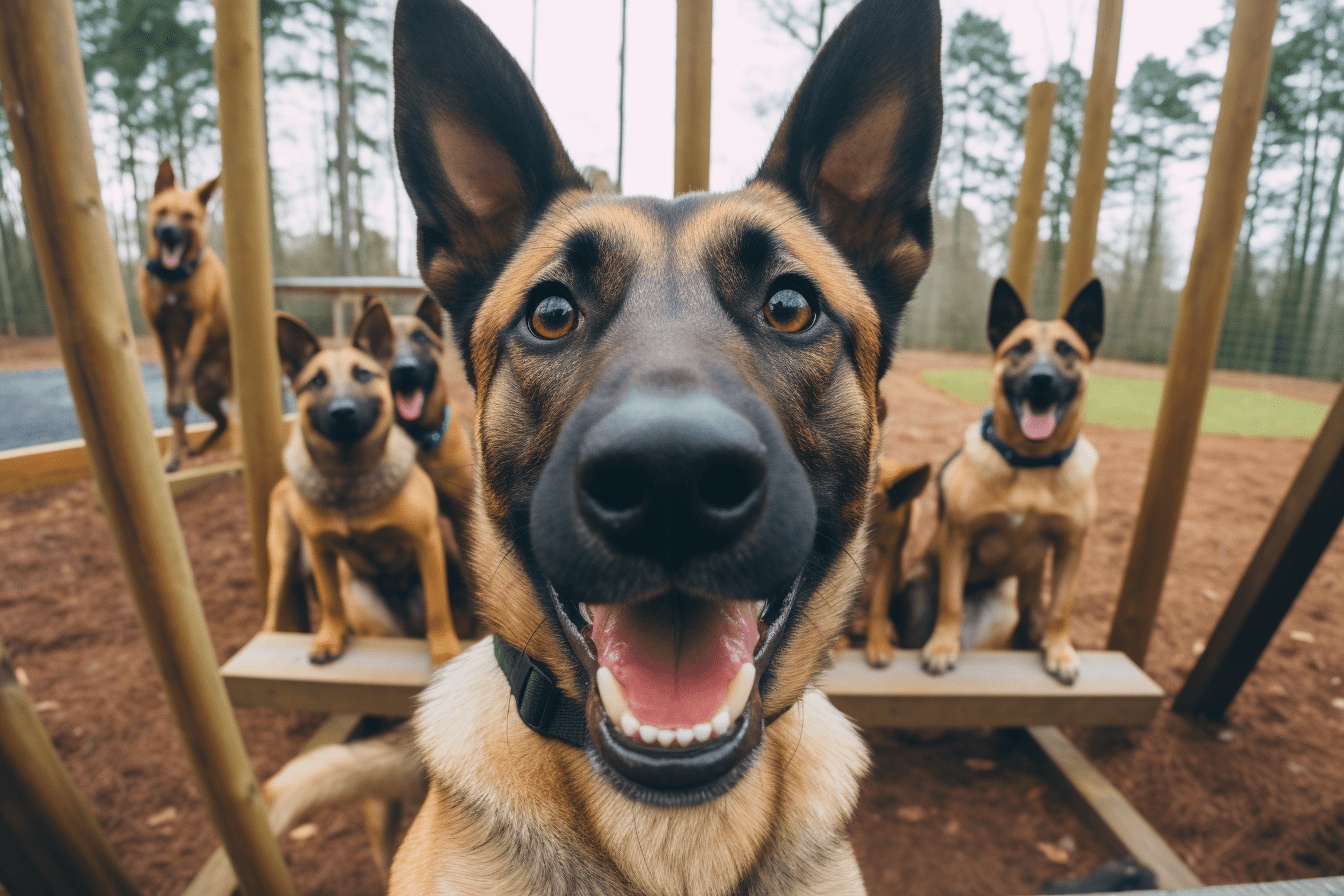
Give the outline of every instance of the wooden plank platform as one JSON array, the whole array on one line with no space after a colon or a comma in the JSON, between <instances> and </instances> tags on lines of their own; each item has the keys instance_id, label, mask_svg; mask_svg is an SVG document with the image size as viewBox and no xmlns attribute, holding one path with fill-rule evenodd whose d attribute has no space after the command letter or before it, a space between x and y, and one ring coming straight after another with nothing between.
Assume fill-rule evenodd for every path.
<instances>
[{"instance_id":1,"label":"wooden plank platform","mask_svg":"<svg viewBox=\"0 0 1344 896\"><path fill-rule=\"evenodd\" d=\"M823 676L822 687L835 704L863 727L960 727L1054 725L1089 726L1141 726L1151 721L1162 699L1161 689L1119 652L1086 651L1081 654L1082 672L1075 686L1063 686L1045 673L1035 652L977 651L964 654L956 670L941 677L928 676L919 668L917 651L898 651L894 664L883 671L867 667L859 650L840 650L835 666ZM298 633L259 633L220 670L234 705L377 715L409 715L416 695L428 680L430 665L426 643L417 639L353 638L343 658L326 666L313 666L306 657L311 635Z\"/></svg>"}]
</instances>

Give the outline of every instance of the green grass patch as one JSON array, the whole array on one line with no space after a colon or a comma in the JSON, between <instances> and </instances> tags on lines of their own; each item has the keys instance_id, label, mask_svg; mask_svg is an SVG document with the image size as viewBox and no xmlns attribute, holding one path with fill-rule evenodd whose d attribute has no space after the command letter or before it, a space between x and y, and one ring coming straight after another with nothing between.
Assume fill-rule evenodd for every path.
<instances>
[{"instance_id":1,"label":"green grass patch","mask_svg":"<svg viewBox=\"0 0 1344 896\"><path fill-rule=\"evenodd\" d=\"M1325 404L1281 396L1267 392L1214 385L1210 389L1201 425L1202 433L1247 436L1309 439L1315 436L1328 409ZM1155 426L1163 386L1162 381L1093 375L1090 380L1085 415L1086 422L1128 429L1149 430ZM926 370L920 375L928 385L968 402L977 407L986 407L989 401L989 372L985 370L961 369Z\"/></svg>"}]
</instances>

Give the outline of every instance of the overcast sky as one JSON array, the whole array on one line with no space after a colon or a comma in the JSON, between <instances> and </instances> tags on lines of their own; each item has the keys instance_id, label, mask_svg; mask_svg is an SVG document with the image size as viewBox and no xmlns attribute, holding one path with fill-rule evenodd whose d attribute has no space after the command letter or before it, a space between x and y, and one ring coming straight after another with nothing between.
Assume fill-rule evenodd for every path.
<instances>
[{"instance_id":1,"label":"overcast sky","mask_svg":"<svg viewBox=\"0 0 1344 896\"><path fill-rule=\"evenodd\" d=\"M715 0L711 157L711 189L735 189L756 169L788 99L810 62L810 54L764 15L757 0ZM620 0L536 0L538 18L535 84L569 152L577 165L595 164L616 175L618 55L620 36ZM672 179L675 51L675 0L629 0L627 50L625 192L670 196ZM1012 39L1012 50L1031 81L1042 78L1051 65L1069 57L1086 74L1090 74L1096 19L1096 0L945 0L944 32L966 8L1000 20ZM1150 53L1180 61L1203 29L1222 20L1222 0L1126 0L1119 82L1127 84L1139 60ZM308 230L321 213L312 149L321 139L322 118L311 103L292 96L272 105L278 183L285 198L284 216L295 230ZM1203 176L1203 164L1172 168L1167 222L1181 270L1193 236ZM527 71L531 68L532 0L468 0ZM405 197L394 197L390 170L371 180L366 197L373 225L391 234L399 206L403 268L411 266L413 230ZM1223 60L1208 61L1221 77Z\"/></svg>"}]
</instances>

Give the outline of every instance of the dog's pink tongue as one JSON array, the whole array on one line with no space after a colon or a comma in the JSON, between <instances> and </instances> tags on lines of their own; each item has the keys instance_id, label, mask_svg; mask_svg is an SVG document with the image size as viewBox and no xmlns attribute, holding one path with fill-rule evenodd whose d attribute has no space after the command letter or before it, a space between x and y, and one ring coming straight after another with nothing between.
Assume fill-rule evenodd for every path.
<instances>
[{"instance_id":1,"label":"dog's pink tongue","mask_svg":"<svg viewBox=\"0 0 1344 896\"><path fill-rule=\"evenodd\" d=\"M183 251L183 247L179 247L172 249L164 249L161 253L160 263L165 269L172 270L176 268L180 263Z\"/></svg>"},{"instance_id":2,"label":"dog's pink tongue","mask_svg":"<svg viewBox=\"0 0 1344 896\"><path fill-rule=\"evenodd\" d=\"M1053 408L1042 414L1037 414L1028 407L1023 407L1019 423L1023 433L1028 439L1036 441L1045 440L1053 434L1056 424Z\"/></svg>"},{"instance_id":3,"label":"dog's pink tongue","mask_svg":"<svg viewBox=\"0 0 1344 896\"><path fill-rule=\"evenodd\" d=\"M422 412L425 398L423 390L417 390L408 396L398 393L395 396L398 412L402 419L410 421L417 420Z\"/></svg>"},{"instance_id":4,"label":"dog's pink tongue","mask_svg":"<svg viewBox=\"0 0 1344 896\"><path fill-rule=\"evenodd\" d=\"M662 599L632 606L593 606L593 637L601 664L609 669L620 684L631 712L641 724L667 729L688 728L710 721L726 701L729 683L744 663L750 663L758 638L756 615L751 603Z\"/></svg>"}]
</instances>

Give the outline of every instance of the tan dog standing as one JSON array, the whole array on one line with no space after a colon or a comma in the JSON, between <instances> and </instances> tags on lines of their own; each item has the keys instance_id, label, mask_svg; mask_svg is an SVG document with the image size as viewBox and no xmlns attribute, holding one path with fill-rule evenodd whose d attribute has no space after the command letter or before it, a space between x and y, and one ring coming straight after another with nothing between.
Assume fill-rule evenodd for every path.
<instances>
[{"instance_id":1,"label":"tan dog standing","mask_svg":"<svg viewBox=\"0 0 1344 896\"><path fill-rule=\"evenodd\" d=\"M1101 285L1095 278L1077 294L1063 318L1049 322L1029 319L1019 298L1005 279L994 284L986 333L995 353L991 382L992 402L981 421L968 428L962 448L944 465L937 478L941 511L931 559L938 578L938 612L933 634L923 648L923 667L934 675L955 667L963 641L962 603L969 588L977 591L1015 577L1022 627L1039 642L1047 672L1069 685L1078 675L1078 656L1069 639L1068 629L1083 540L1096 512L1095 473L1098 453L1081 433L1089 366L1104 333L1104 309ZM1042 585L1047 554L1053 552L1049 608L1043 604Z\"/></svg>"},{"instance_id":2,"label":"tan dog standing","mask_svg":"<svg viewBox=\"0 0 1344 896\"><path fill-rule=\"evenodd\" d=\"M219 182L219 176L191 190L177 188L170 160L163 159L157 176L154 195L148 206L148 257L137 273L137 292L144 319L154 332L163 366L172 436L164 461L165 472L177 470L186 443L185 418L189 399L193 394L199 407L215 421L216 427L200 445L187 451L193 456L207 450L228 428L228 416L222 403L232 392L225 268L217 253L207 245L207 204Z\"/></svg>"},{"instance_id":3,"label":"tan dog standing","mask_svg":"<svg viewBox=\"0 0 1344 896\"><path fill-rule=\"evenodd\" d=\"M309 657L316 664L340 657L353 621L347 617L348 601L370 616L369 628L381 634L399 625L408 635L424 630L436 665L458 654L461 649L449 615L445 560L438 525L438 505L430 477L415 463L416 445L393 421L392 397L385 372L375 359L355 348L322 349L316 336L300 320L282 312L276 316L281 365L294 390L298 418L283 455L287 476L272 491L268 543L270 573L265 631L276 631L284 603L292 593L300 549L307 551L322 614ZM386 315L361 319L354 338L379 347L393 342ZM413 598L418 590L424 605Z\"/></svg>"}]
</instances>

